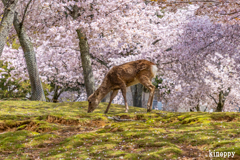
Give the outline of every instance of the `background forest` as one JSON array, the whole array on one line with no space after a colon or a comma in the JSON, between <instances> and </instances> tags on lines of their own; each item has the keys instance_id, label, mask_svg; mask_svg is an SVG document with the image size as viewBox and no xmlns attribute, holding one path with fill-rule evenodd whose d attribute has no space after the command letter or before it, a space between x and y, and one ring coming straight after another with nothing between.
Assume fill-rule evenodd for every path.
<instances>
[{"instance_id":1,"label":"background forest","mask_svg":"<svg viewBox=\"0 0 240 160\"><path fill-rule=\"evenodd\" d=\"M2 99L11 97L54 102L63 101L84 101L100 85L104 76L112 66L139 59L146 59L158 64L158 73L154 83L157 89L156 96L162 103L164 107L175 111L179 108L197 110L201 106L218 111L238 111L239 99L239 69L240 11L239 2L223 0L203 1L182 1L160 0L156 1L132 0L86 0L82 1L72 0L1 0L0 5L1 24L0 31L1 80L0 84L1 88L0 95ZM141 106L143 86L139 85L131 87L134 106ZM123 100L120 92L113 102L122 104Z\"/></svg>"}]
</instances>

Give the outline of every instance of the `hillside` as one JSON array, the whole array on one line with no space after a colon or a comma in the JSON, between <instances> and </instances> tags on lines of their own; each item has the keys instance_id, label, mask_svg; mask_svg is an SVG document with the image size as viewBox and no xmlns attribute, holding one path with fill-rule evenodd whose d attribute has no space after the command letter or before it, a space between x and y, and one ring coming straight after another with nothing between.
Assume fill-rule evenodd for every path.
<instances>
[{"instance_id":1,"label":"hillside","mask_svg":"<svg viewBox=\"0 0 240 160\"><path fill-rule=\"evenodd\" d=\"M213 152L235 152L234 159L240 159L240 113L210 113L202 112L180 113L153 111L147 114L144 108L130 107L129 113L124 113L124 106L112 104L108 115L103 114L107 104L102 102L97 110L90 114L86 113L87 109L87 102L63 103L55 103L24 101L0 101L0 159L74 159L141 159L145 160L154 159L190 159L194 158L201 159L206 159L209 154L209 150Z\"/></svg>"}]
</instances>

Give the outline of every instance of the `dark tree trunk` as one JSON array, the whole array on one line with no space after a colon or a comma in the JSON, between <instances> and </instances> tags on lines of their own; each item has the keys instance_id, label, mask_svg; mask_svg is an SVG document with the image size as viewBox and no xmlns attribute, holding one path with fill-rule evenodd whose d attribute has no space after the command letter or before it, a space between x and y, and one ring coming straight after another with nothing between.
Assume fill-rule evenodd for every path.
<instances>
[{"instance_id":1,"label":"dark tree trunk","mask_svg":"<svg viewBox=\"0 0 240 160\"><path fill-rule=\"evenodd\" d=\"M84 77L84 81L86 89L87 95L88 97L94 92L95 88L95 82L92 69L90 53L89 52L89 47L86 35L84 33L83 34L79 28L77 31L79 41L79 45L81 54L81 59L83 70Z\"/></svg>"},{"instance_id":2,"label":"dark tree trunk","mask_svg":"<svg viewBox=\"0 0 240 160\"><path fill-rule=\"evenodd\" d=\"M31 96L31 100L33 100L46 101L40 78L39 75L35 52L32 44L29 37L28 36L25 31L24 27L20 25L20 21L19 21L17 12L15 12L14 21L13 20L14 27L16 31L22 48L24 52L24 56L26 61L27 67L28 72L31 84L31 89L32 93Z\"/></svg>"},{"instance_id":3,"label":"dark tree trunk","mask_svg":"<svg viewBox=\"0 0 240 160\"><path fill-rule=\"evenodd\" d=\"M5 9L3 15L0 26L0 57L1 57L3 50L4 47L6 43L7 37L9 34L10 29L11 29L14 17L14 16L16 5L18 1L19 0L11 0L5 1L7 0L2 0L2 1L5 5Z\"/></svg>"},{"instance_id":4,"label":"dark tree trunk","mask_svg":"<svg viewBox=\"0 0 240 160\"><path fill-rule=\"evenodd\" d=\"M91 57L89 51L89 47L86 35L80 30L82 29L77 29L76 31L78 36L79 42L79 46L81 55L82 69L83 67L84 82L88 98L95 90L95 80L93 74L91 62ZM74 5L75 6L71 7L72 9L65 7L65 8L68 12L70 16L74 19L78 18L79 14L78 12L80 9L78 6Z\"/></svg>"},{"instance_id":5,"label":"dark tree trunk","mask_svg":"<svg viewBox=\"0 0 240 160\"><path fill-rule=\"evenodd\" d=\"M201 111L200 110L200 101L199 99L196 107L195 107L197 112Z\"/></svg>"},{"instance_id":6,"label":"dark tree trunk","mask_svg":"<svg viewBox=\"0 0 240 160\"><path fill-rule=\"evenodd\" d=\"M225 103L227 97L231 91L231 90L230 86L224 93L224 91L220 91L219 96L219 100L217 105L216 112L222 112L224 107L224 103Z\"/></svg>"},{"instance_id":7,"label":"dark tree trunk","mask_svg":"<svg viewBox=\"0 0 240 160\"><path fill-rule=\"evenodd\" d=\"M196 109L199 113L200 109L199 103L196 107Z\"/></svg>"},{"instance_id":8,"label":"dark tree trunk","mask_svg":"<svg viewBox=\"0 0 240 160\"><path fill-rule=\"evenodd\" d=\"M140 107L142 107L142 97L143 89L143 85L139 83L139 84L132 86L131 85L131 89L133 100L133 106Z\"/></svg>"},{"instance_id":9,"label":"dark tree trunk","mask_svg":"<svg viewBox=\"0 0 240 160\"><path fill-rule=\"evenodd\" d=\"M219 96L219 101L217 105L216 112L222 112L223 110L225 99L224 101L224 96L223 91L220 91Z\"/></svg>"},{"instance_id":10,"label":"dark tree trunk","mask_svg":"<svg viewBox=\"0 0 240 160\"><path fill-rule=\"evenodd\" d=\"M52 99L53 103L57 103L58 102L59 94L58 93L59 87L56 85L54 89L54 94Z\"/></svg>"},{"instance_id":11,"label":"dark tree trunk","mask_svg":"<svg viewBox=\"0 0 240 160\"><path fill-rule=\"evenodd\" d=\"M230 86L226 91L222 91L222 89L219 93L218 103L217 100L211 95L209 95L214 101L217 105L217 109L216 107L215 112L222 112L223 110L225 101L227 97L231 91L231 90Z\"/></svg>"}]
</instances>

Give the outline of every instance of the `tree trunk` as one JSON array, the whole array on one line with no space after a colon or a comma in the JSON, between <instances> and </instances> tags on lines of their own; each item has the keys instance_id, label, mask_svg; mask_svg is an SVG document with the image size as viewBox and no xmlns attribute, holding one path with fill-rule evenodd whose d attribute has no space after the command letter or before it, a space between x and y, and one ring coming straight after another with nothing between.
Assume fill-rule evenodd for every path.
<instances>
[{"instance_id":1,"label":"tree trunk","mask_svg":"<svg viewBox=\"0 0 240 160\"><path fill-rule=\"evenodd\" d=\"M200 110L200 107L198 103L196 107L197 112L201 111Z\"/></svg>"},{"instance_id":2,"label":"tree trunk","mask_svg":"<svg viewBox=\"0 0 240 160\"><path fill-rule=\"evenodd\" d=\"M217 105L216 112L222 112L223 110L225 99L224 101L224 96L223 91L220 91L219 96L219 101Z\"/></svg>"},{"instance_id":3,"label":"tree trunk","mask_svg":"<svg viewBox=\"0 0 240 160\"><path fill-rule=\"evenodd\" d=\"M131 85L131 89L133 100L133 106L140 107L142 107L142 99L143 85L139 83L139 84L132 86Z\"/></svg>"},{"instance_id":4,"label":"tree trunk","mask_svg":"<svg viewBox=\"0 0 240 160\"><path fill-rule=\"evenodd\" d=\"M32 93L31 96L31 100L33 100L46 101L40 78L39 75L35 52L32 44L29 37L28 37L23 26L21 28L20 23L20 21L19 21L17 12L15 12L13 24L16 31L22 48L24 52L24 56L26 61L27 67L28 72L31 84L31 89Z\"/></svg>"},{"instance_id":5,"label":"tree trunk","mask_svg":"<svg viewBox=\"0 0 240 160\"><path fill-rule=\"evenodd\" d=\"M5 4L6 4L5 7L4 14L3 12L3 17L1 21L0 28L0 57L1 57L5 43L6 43L7 37L9 34L10 29L12 26L13 21L14 17L14 14L17 2L19 1L17 0L9 0L8 2L4 0L1 1Z\"/></svg>"},{"instance_id":6,"label":"tree trunk","mask_svg":"<svg viewBox=\"0 0 240 160\"><path fill-rule=\"evenodd\" d=\"M54 94L52 99L53 103L57 103L58 101L59 96L57 95L59 95L58 92L59 87L56 85L54 89Z\"/></svg>"},{"instance_id":7,"label":"tree trunk","mask_svg":"<svg viewBox=\"0 0 240 160\"><path fill-rule=\"evenodd\" d=\"M81 54L81 59L83 70L84 77L84 81L86 89L87 95L88 97L94 92L95 88L95 82L93 74L91 62L91 58L89 52L89 47L86 35L83 33L82 33L80 29L75 30L77 31L79 41L79 45Z\"/></svg>"},{"instance_id":8,"label":"tree trunk","mask_svg":"<svg viewBox=\"0 0 240 160\"><path fill-rule=\"evenodd\" d=\"M83 71L85 88L86 88L87 96L88 98L95 90L95 80L93 74L91 62L91 59L89 51L89 47L86 35L83 33L81 29L77 29L76 31L78 36L79 42L79 46L81 54L81 59ZM69 14L73 19L77 19L79 15L80 6L79 8L77 5L73 5L72 10L71 10L67 7L65 7Z\"/></svg>"}]
</instances>

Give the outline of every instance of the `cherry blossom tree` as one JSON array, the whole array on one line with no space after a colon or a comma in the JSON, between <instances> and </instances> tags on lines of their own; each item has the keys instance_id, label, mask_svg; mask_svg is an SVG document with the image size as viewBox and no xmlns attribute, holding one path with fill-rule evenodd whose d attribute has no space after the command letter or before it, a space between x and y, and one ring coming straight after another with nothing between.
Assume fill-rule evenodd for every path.
<instances>
[{"instance_id":1,"label":"cherry blossom tree","mask_svg":"<svg viewBox=\"0 0 240 160\"><path fill-rule=\"evenodd\" d=\"M227 97L231 103L228 103L226 110L228 110L235 107L239 102L237 101L238 93L233 91L232 88L238 88L238 79L239 75L237 71L238 67L239 52L238 48L239 42L239 25L230 25L232 24L225 25L212 23L208 17L195 17L185 26L185 30L180 39L178 45L173 46L171 51L168 55L175 58L176 62L172 64L170 69L175 74L175 78L171 79L176 79L175 86L180 86L181 92L173 90L170 98L175 97L172 99L182 99L181 103L174 101L172 103L173 107L177 105L176 103L185 105L189 103L194 106L197 106L200 101L208 102L209 107L215 102L217 106L216 111L222 111ZM234 94L236 98L232 98Z\"/></svg>"},{"instance_id":2,"label":"cherry blossom tree","mask_svg":"<svg viewBox=\"0 0 240 160\"><path fill-rule=\"evenodd\" d=\"M25 31L31 38L36 54L36 59L39 66L39 75L44 82L52 85L54 92L54 99L57 99L63 91L70 90L81 90L85 85L87 94L91 94L95 86L98 86L106 73L112 66L139 59L147 59L157 64L159 69L159 75L164 80L159 88L162 101L168 106L176 110L180 106L185 106L190 108L205 104L210 108L217 108L215 111L230 110L239 103L237 91L238 87L239 55L238 47L239 43L239 25L236 23L221 23L215 19L212 13L205 15L199 14L208 9L199 2L193 4L183 3L176 1L171 3L167 1L149 2L139 0L103 1L76 1L42 0L40 1L35 1L29 7L29 11L26 16L24 22ZM11 63L17 69L12 72L12 76L19 76L16 73L20 71L26 74L26 65L23 57L18 56L21 54L12 55L13 51L7 48L5 49L3 58ZM26 8L27 2L19 5L19 16L23 18L24 12L21 8ZM122 99L118 96L115 100L120 103ZM18 50L13 52L22 53ZM219 3L214 1L214 5Z\"/></svg>"},{"instance_id":3,"label":"cherry blossom tree","mask_svg":"<svg viewBox=\"0 0 240 160\"><path fill-rule=\"evenodd\" d=\"M31 91L32 89L31 98L33 100L38 100L45 101L45 97L42 86L39 76L38 69L36 62L36 59L34 49L30 39L25 30L25 29L24 25L23 25L26 14L28 7L31 2L31 0L27 3L23 1L23 4L26 4L26 6L24 8L23 16L21 22L18 15L19 5L16 10L10 9L11 10L14 17L13 21L9 24L14 24L14 27L17 33L19 40L20 43L24 52L24 54L26 61L29 77L31 84ZM3 4L8 8L8 3L12 2L10 1L2 0Z\"/></svg>"}]
</instances>

